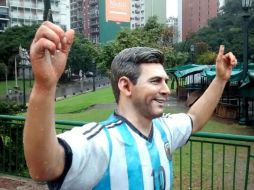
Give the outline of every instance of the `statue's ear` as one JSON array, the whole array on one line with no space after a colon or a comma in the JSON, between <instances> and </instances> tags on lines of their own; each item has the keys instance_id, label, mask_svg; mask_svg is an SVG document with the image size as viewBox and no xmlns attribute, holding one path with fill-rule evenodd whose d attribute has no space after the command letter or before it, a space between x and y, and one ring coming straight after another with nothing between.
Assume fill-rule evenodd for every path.
<instances>
[{"instance_id":1,"label":"statue's ear","mask_svg":"<svg viewBox=\"0 0 254 190\"><path fill-rule=\"evenodd\" d=\"M126 96L130 96L131 94L132 87L133 85L129 78L125 76L121 77L118 81L118 87L120 91L120 94L122 94Z\"/></svg>"}]
</instances>

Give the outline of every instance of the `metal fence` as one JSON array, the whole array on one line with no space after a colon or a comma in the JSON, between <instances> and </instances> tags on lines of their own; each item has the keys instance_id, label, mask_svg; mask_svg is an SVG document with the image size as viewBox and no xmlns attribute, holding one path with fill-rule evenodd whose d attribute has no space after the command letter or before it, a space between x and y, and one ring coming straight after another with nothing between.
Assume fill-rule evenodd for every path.
<instances>
[{"instance_id":1,"label":"metal fence","mask_svg":"<svg viewBox=\"0 0 254 190\"><path fill-rule=\"evenodd\" d=\"M200 132L193 135L187 144L182 148L175 152L173 156L174 174L174 189L184 190L189 189L195 190L202 189L208 190L206 189L251 190L254 186L254 155L252 154L254 146L254 137L250 136ZM0 173L18 176L29 177L23 153L23 146L22 137L24 122L24 117L0 115ZM56 121L56 128L59 133L68 130L74 126L81 126L86 122Z\"/></svg>"}]
</instances>

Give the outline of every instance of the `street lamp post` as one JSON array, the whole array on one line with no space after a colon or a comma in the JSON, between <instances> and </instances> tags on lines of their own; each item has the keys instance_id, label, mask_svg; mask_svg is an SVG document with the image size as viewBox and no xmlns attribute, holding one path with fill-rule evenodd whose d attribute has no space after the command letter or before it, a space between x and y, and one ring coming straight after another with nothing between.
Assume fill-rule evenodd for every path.
<instances>
[{"instance_id":1,"label":"street lamp post","mask_svg":"<svg viewBox=\"0 0 254 190\"><path fill-rule=\"evenodd\" d=\"M92 75L93 79L93 91L97 90L96 89L95 81L96 73L96 63L93 59L92 64L93 62L93 77Z\"/></svg>"},{"instance_id":2,"label":"street lamp post","mask_svg":"<svg viewBox=\"0 0 254 190\"><path fill-rule=\"evenodd\" d=\"M194 63L194 56L195 46L193 44L190 46L191 58L192 63Z\"/></svg>"},{"instance_id":3,"label":"street lamp post","mask_svg":"<svg viewBox=\"0 0 254 190\"><path fill-rule=\"evenodd\" d=\"M15 57L15 88L18 89L17 75L17 56L19 56L19 55L18 53Z\"/></svg>"},{"instance_id":4,"label":"street lamp post","mask_svg":"<svg viewBox=\"0 0 254 190\"><path fill-rule=\"evenodd\" d=\"M22 69L23 86L23 105L26 106L26 91L25 76L25 69L30 67L30 65L28 59L29 61L29 57L26 49L25 49L20 46L19 49L19 53L21 60L20 66Z\"/></svg>"},{"instance_id":5,"label":"street lamp post","mask_svg":"<svg viewBox=\"0 0 254 190\"><path fill-rule=\"evenodd\" d=\"M250 18L249 9L250 9L252 4L252 0L242 0L242 8L244 12L243 15L243 71L242 80L244 80L246 78L248 70L248 34L249 16ZM247 97L243 97L242 108L242 115L239 121L239 124L244 125L248 124L249 119L248 116L248 99Z\"/></svg>"},{"instance_id":6,"label":"street lamp post","mask_svg":"<svg viewBox=\"0 0 254 190\"><path fill-rule=\"evenodd\" d=\"M5 80L6 84L6 92L7 98L9 93L8 86L8 68L9 67L5 66L5 76L6 82Z\"/></svg>"}]
</instances>

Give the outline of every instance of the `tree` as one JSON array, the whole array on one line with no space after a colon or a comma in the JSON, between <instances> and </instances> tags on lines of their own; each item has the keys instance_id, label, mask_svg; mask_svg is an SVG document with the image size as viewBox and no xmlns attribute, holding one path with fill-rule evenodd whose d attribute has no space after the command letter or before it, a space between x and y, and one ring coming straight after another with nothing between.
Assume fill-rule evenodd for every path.
<instances>
[{"instance_id":1,"label":"tree","mask_svg":"<svg viewBox=\"0 0 254 190\"><path fill-rule=\"evenodd\" d=\"M105 43L102 47L101 45L101 50L99 54L98 63L98 69L99 69L101 73L108 73L112 62L117 53L120 51L118 45L117 47L116 42L111 42L106 44Z\"/></svg>"},{"instance_id":2,"label":"tree","mask_svg":"<svg viewBox=\"0 0 254 190\"><path fill-rule=\"evenodd\" d=\"M101 49L99 61L99 68L104 72L109 71L111 63L116 54L120 52L122 50L126 48L134 47L139 46L146 46L156 48L161 50L164 52L168 51L169 53L172 48L172 40L169 39L172 38L173 34L173 30L159 23L157 17L153 16L155 17L150 17L144 27L142 27L132 30L128 29L124 29L120 32L119 33L115 41L105 44L101 47Z\"/></svg>"},{"instance_id":3,"label":"tree","mask_svg":"<svg viewBox=\"0 0 254 190\"><path fill-rule=\"evenodd\" d=\"M200 54L197 58L197 63L207 65L211 65L215 63L216 56L217 54L215 52L207 51L202 54Z\"/></svg>"},{"instance_id":4,"label":"tree","mask_svg":"<svg viewBox=\"0 0 254 190\"><path fill-rule=\"evenodd\" d=\"M71 68L72 73L74 73L78 74L81 69L84 72L91 71L95 70L94 69L95 64L98 58L98 53L97 47L93 44L86 38L81 34L78 34L78 32L75 36L74 41L71 48L67 62L67 64L66 69Z\"/></svg>"},{"instance_id":5,"label":"tree","mask_svg":"<svg viewBox=\"0 0 254 190\"><path fill-rule=\"evenodd\" d=\"M2 62L6 65L7 65L10 76L9 77L15 76L14 75L14 67L15 57L19 52L19 48L20 44L23 48L29 49L33 38L38 27L38 25L33 25L31 26L15 26L7 29L2 33L0 33L0 62Z\"/></svg>"},{"instance_id":6,"label":"tree","mask_svg":"<svg viewBox=\"0 0 254 190\"><path fill-rule=\"evenodd\" d=\"M170 27L164 27L162 31L162 42L163 46L167 46L172 47L174 34L176 34L176 32L172 26Z\"/></svg>"},{"instance_id":7,"label":"tree","mask_svg":"<svg viewBox=\"0 0 254 190\"><path fill-rule=\"evenodd\" d=\"M166 48L164 49L165 63L165 68L170 68L180 65L182 65L187 62L189 54L185 52L176 51L172 48Z\"/></svg>"},{"instance_id":8,"label":"tree","mask_svg":"<svg viewBox=\"0 0 254 190\"><path fill-rule=\"evenodd\" d=\"M160 44L161 46L162 41L162 37L163 31L165 26L159 23L158 24L158 20L157 16L151 16L153 17L149 17L148 20L143 29L143 35L146 39L148 46L153 47Z\"/></svg>"}]
</instances>

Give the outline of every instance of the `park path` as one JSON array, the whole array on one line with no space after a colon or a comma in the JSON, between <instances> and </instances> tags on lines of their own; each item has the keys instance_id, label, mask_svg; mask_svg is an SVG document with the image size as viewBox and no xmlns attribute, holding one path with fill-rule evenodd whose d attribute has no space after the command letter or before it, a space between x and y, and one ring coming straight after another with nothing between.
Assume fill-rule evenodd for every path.
<instances>
[{"instance_id":1,"label":"park path","mask_svg":"<svg viewBox=\"0 0 254 190\"><path fill-rule=\"evenodd\" d=\"M48 190L47 185L44 183L42 183L36 182L31 179L19 177L4 175L0 175L0 190Z\"/></svg>"}]
</instances>

